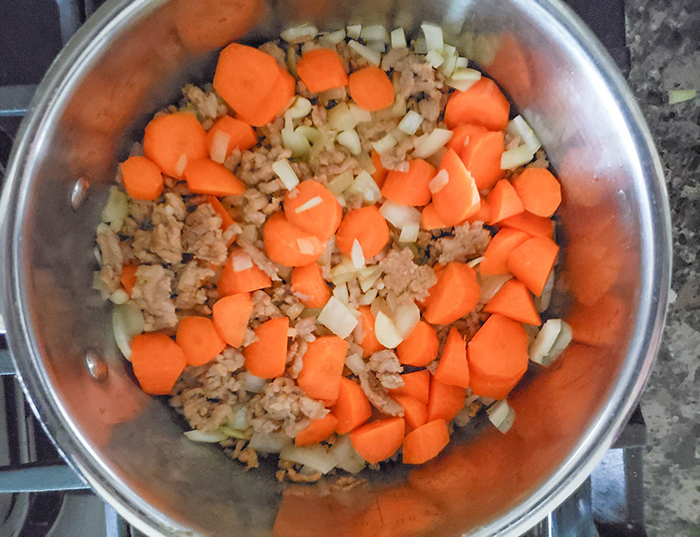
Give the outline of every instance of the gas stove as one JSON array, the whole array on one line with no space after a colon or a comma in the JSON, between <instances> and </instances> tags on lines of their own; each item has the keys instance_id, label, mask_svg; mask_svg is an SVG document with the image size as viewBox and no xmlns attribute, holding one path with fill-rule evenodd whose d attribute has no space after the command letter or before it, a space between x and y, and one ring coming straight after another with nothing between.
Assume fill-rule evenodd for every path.
<instances>
[{"instance_id":1,"label":"gas stove","mask_svg":"<svg viewBox=\"0 0 700 537\"><path fill-rule=\"evenodd\" d=\"M92 492L82 479L65 464L33 414L19 384L13 375L14 368L3 337L0 341L0 536L7 537L124 537L141 535ZM4 51L0 59L0 177L2 177L16 131L38 83L53 59L70 37L104 0L23 0L17 3L6 0L0 10L0 49ZM642 449L645 442L645 425L639 407L601 464L579 489L527 535L533 537L646 536L643 517ZM597 35L625 75L629 70L629 57L625 43L624 0L569 0L568 4L577 12Z\"/></svg>"}]
</instances>

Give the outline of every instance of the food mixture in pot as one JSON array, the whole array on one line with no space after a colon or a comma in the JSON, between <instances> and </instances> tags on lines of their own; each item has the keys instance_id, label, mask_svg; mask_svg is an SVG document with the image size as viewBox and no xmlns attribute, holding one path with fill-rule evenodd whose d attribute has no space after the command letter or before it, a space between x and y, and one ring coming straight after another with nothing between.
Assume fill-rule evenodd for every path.
<instances>
[{"instance_id":1,"label":"food mixture in pot","mask_svg":"<svg viewBox=\"0 0 700 537\"><path fill-rule=\"evenodd\" d=\"M383 26L354 26L321 35L310 25L289 29L277 40L255 48L233 42L221 51L212 84L185 87L183 101L157 113L119 170L96 233L101 267L94 286L114 303L114 337L144 392L166 397L192 428L184 433L193 441L217 443L233 458L254 469L262 456L279 458L277 479L311 483L330 473L355 473L388 460L419 465L439 455L449 442L451 433L485 408L491 422L505 433L516 417L505 399L530 367L548 366L571 341L571 329L560 319L540 320L549 305L558 251L552 218L561 201L561 189L532 130L520 116L515 116L500 88L445 42L440 28L426 23L410 43L401 28L388 33Z\"/></svg>"}]
</instances>

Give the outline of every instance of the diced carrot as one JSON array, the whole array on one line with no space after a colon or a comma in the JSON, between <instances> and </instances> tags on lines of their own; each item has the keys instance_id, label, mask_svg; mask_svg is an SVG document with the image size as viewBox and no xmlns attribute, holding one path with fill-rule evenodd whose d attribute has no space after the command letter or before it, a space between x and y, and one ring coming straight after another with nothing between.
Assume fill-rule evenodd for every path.
<instances>
[{"instance_id":1,"label":"diced carrot","mask_svg":"<svg viewBox=\"0 0 700 537\"><path fill-rule=\"evenodd\" d=\"M437 380L443 383L457 386L467 389L469 386L469 369L467 361L466 343L464 339L456 328L452 326L447 338L436 370L434 375Z\"/></svg>"},{"instance_id":2,"label":"diced carrot","mask_svg":"<svg viewBox=\"0 0 700 537\"><path fill-rule=\"evenodd\" d=\"M242 293L224 297L218 300L212 307L212 320L221 338L230 346L236 348L240 347L243 341L244 335L249 322L253 307L253 301L248 293Z\"/></svg>"},{"instance_id":3,"label":"diced carrot","mask_svg":"<svg viewBox=\"0 0 700 537\"><path fill-rule=\"evenodd\" d=\"M473 136L477 136L490 131L484 127L479 125L467 124L459 124L453 128L453 135L447 143L447 147L453 149L459 156Z\"/></svg>"},{"instance_id":4,"label":"diced carrot","mask_svg":"<svg viewBox=\"0 0 700 537\"><path fill-rule=\"evenodd\" d=\"M507 100L494 81L483 76L481 79L465 91L456 91L448 100L445 111L445 121L449 128L453 128L462 123L469 123L483 126L492 131L504 130L508 122L510 106Z\"/></svg>"},{"instance_id":5,"label":"diced carrot","mask_svg":"<svg viewBox=\"0 0 700 537\"><path fill-rule=\"evenodd\" d=\"M383 187L384 183L389 172L382 164L380 155L374 150L371 155L371 161L375 169L374 174L373 172L372 176L375 182L380 189Z\"/></svg>"},{"instance_id":6,"label":"diced carrot","mask_svg":"<svg viewBox=\"0 0 700 537\"><path fill-rule=\"evenodd\" d=\"M384 419L379 419L361 426L355 429L349 433L349 437L356 452L365 460L371 464L376 464L392 456L400 448L404 438L405 424L403 419L399 417Z\"/></svg>"},{"instance_id":7,"label":"diced carrot","mask_svg":"<svg viewBox=\"0 0 700 537\"><path fill-rule=\"evenodd\" d=\"M430 181L434 178L437 172L434 167L423 159L414 159L409 162L409 170L404 172L393 170L389 171L381 191L382 195L386 198L398 204L413 206L424 206L431 202L431 192L429 186Z\"/></svg>"},{"instance_id":8,"label":"diced carrot","mask_svg":"<svg viewBox=\"0 0 700 537\"><path fill-rule=\"evenodd\" d=\"M263 241L267 255L273 261L289 267L305 266L314 262L322 255L326 245L317 236L302 230L290 223L283 212L279 211L268 219L263 228Z\"/></svg>"},{"instance_id":9,"label":"diced carrot","mask_svg":"<svg viewBox=\"0 0 700 537\"><path fill-rule=\"evenodd\" d=\"M176 178L182 178L186 164L190 161L207 157L206 140L206 132L193 113L181 112L160 116L150 121L145 129L143 143L145 156L157 165L164 174Z\"/></svg>"},{"instance_id":10,"label":"diced carrot","mask_svg":"<svg viewBox=\"0 0 700 537\"><path fill-rule=\"evenodd\" d=\"M558 255L559 248L554 241L546 237L534 237L525 241L513 250L508 257L508 269L518 279L536 296L540 296L543 290Z\"/></svg>"},{"instance_id":11,"label":"diced carrot","mask_svg":"<svg viewBox=\"0 0 700 537\"><path fill-rule=\"evenodd\" d=\"M273 318L260 325L254 330L257 340L244 348L243 352L245 359L245 367L251 374L261 378L277 378L284 373L286 361L289 323L289 318L285 316L278 318Z\"/></svg>"},{"instance_id":12,"label":"diced carrot","mask_svg":"<svg viewBox=\"0 0 700 537\"><path fill-rule=\"evenodd\" d=\"M430 391L428 405L428 422L438 419L443 419L447 422L451 421L465 405L467 391L462 387L443 383L433 376L430 383Z\"/></svg>"},{"instance_id":13,"label":"diced carrot","mask_svg":"<svg viewBox=\"0 0 700 537\"><path fill-rule=\"evenodd\" d=\"M370 111L376 111L381 110L390 106L394 103L394 89L391 81L384 70L378 67L373 66L369 66L357 70L349 75L349 85L350 95L355 102L361 107Z\"/></svg>"},{"instance_id":14,"label":"diced carrot","mask_svg":"<svg viewBox=\"0 0 700 537\"><path fill-rule=\"evenodd\" d=\"M228 135L228 142L225 155L228 157L235 149L246 150L257 144L258 140L257 136L253 128L248 124L240 120L227 115L223 115L208 129L206 137L206 145L210 157L213 156L214 141L217 136L217 133L221 132Z\"/></svg>"},{"instance_id":15,"label":"diced carrot","mask_svg":"<svg viewBox=\"0 0 700 537\"><path fill-rule=\"evenodd\" d=\"M363 357L367 357L376 352L383 350L384 346L380 344L376 337L374 328L375 324L375 318L369 305L363 305L358 308L358 310L361 314L360 319L362 335L362 340L360 344L363 350Z\"/></svg>"},{"instance_id":16,"label":"diced carrot","mask_svg":"<svg viewBox=\"0 0 700 537\"><path fill-rule=\"evenodd\" d=\"M513 186L525 209L532 214L543 217L550 217L555 213L561 202L561 188L559 182L549 170L542 168L531 168L526 169L513 180Z\"/></svg>"},{"instance_id":17,"label":"diced carrot","mask_svg":"<svg viewBox=\"0 0 700 537\"><path fill-rule=\"evenodd\" d=\"M480 287L478 283L475 270L466 264L451 261L439 275L437 284L432 288L426 301L426 309L422 316L431 324L449 324L465 316L475 308L480 298Z\"/></svg>"},{"instance_id":18,"label":"diced carrot","mask_svg":"<svg viewBox=\"0 0 700 537\"><path fill-rule=\"evenodd\" d=\"M224 207L216 196L207 196L207 203L209 203L217 214L221 217L222 221L221 229L224 230L228 229L228 227L234 223L234 219L230 214Z\"/></svg>"},{"instance_id":19,"label":"diced carrot","mask_svg":"<svg viewBox=\"0 0 700 537\"><path fill-rule=\"evenodd\" d=\"M270 123L278 116L287 109L295 95L296 81L294 77L284 69L278 66L278 76L272 90L261 103L258 108L239 114L239 118L253 126L260 127L264 126Z\"/></svg>"},{"instance_id":20,"label":"diced carrot","mask_svg":"<svg viewBox=\"0 0 700 537\"><path fill-rule=\"evenodd\" d=\"M234 251L225 263L221 275L217 288L220 297L223 297L240 293L245 293L269 287L273 284L270 277L255 264L243 270L236 271L234 267L234 258L241 256L250 259L246 254L240 251Z\"/></svg>"},{"instance_id":21,"label":"diced carrot","mask_svg":"<svg viewBox=\"0 0 700 537\"><path fill-rule=\"evenodd\" d=\"M502 287L485 306L484 311L488 313L497 313L505 316L509 318L523 323L537 326L541 325L541 320L533 301L532 296L523 283L517 280L513 279L506 282Z\"/></svg>"},{"instance_id":22,"label":"diced carrot","mask_svg":"<svg viewBox=\"0 0 700 537\"><path fill-rule=\"evenodd\" d=\"M540 217L525 211L517 215L504 219L499 222L500 226L506 227L522 231L531 236L541 236L552 237L553 231L552 221L547 218Z\"/></svg>"},{"instance_id":23,"label":"diced carrot","mask_svg":"<svg viewBox=\"0 0 700 537\"><path fill-rule=\"evenodd\" d=\"M448 183L442 188L433 194L432 199L439 219L447 226L453 226L463 221L478 211L480 204L480 196L474 180L455 151L450 148L442 159L439 170L445 170L449 177Z\"/></svg>"},{"instance_id":24,"label":"diced carrot","mask_svg":"<svg viewBox=\"0 0 700 537\"><path fill-rule=\"evenodd\" d=\"M346 377L342 377L338 397L336 403L332 406L331 411L339 421L336 430L336 434L344 434L352 430L366 422L372 416L372 410L368 399L361 387L354 381Z\"/></svg>"},{"instance_id":25,"label":"diced carrot","mask_svg":"<svg viewBox=\"0 0 700 537\"><path fill-rule=\"evenodd\" d=\"M302 182L286 194L284 202L284 211L288 221L303 231L313 234L323 241L328 240L336 231L342 219L342 208L336 198L327 188L317 181L313 180L307 180ZM311 203L317 203L309 208L303 207Z\"/></svg>"},{"instance_id":26,"label":"diced carrot","mask_svg":"<svg viewBox=\"0 0 700 537\"><path fill-rule=\"evenodd\" d=\"M442 419L434 419L421 426L407 434L404 440L403 447L403 464L422 464L436 457L449 443L450 439L448 430L446 420Z\"/></svg>"},{"instance_id":27,"label":"diced carrot","mask_svg":"<svg viewBox=\"0 0 700 537\"><path fill-rule=\"evenodd\" d=\"M297 379L297 384L312 398L332 402L338 398L339 388L348 347L349 343L335 335L318 337L313 341L308 343L307 349L302 358L303 365Z\"/></svg>"},{"instance_id":28,"label":"diced carrot","mask_svg":"<svg viewBox=\"0 0 700 537\"><path fill-rule=\"evenodd\" d=\"M426 404L411 396L405 395L392 395L392 398L404 408L404 418L406 425L406 430L409 431L421 426L426 423L428 413Z\"/></svg>"},{"instance_id":29,"label":"diced carrot","mask_svg":"<svg viewBox=\"0 0 700 537\"><path fill-rule=\"evenodd\" d=\"M176 343L183 349L188 364L194 366L204 365L209 362L223 351L226 346L226 342L220 336L212 320L206 317L190 316L181 319L177 329L176 338Z\"/></svg>"},{"instance_id":30,"label":"diced carrot","mask_svg":"<svg viewBox=\"0 0 700 537\"><path fill-rule=\"evenodd\" d=\"M479 134L470 134L468 142L458 154L471 174L479 190L492 188L497 181L503 177L503 171L501 167L501 157L504 151L504 133L500 131L486 131Z\"/></svg>"},{"instance_id":31,"label":"diced carrot","mask_svg":"<svg viewBox=\"0 0 700 537\"><path fill-rule=\"evenodd\" d=\"M120 280L120 282L130 297L133 288L136 282L136 272L139 265L133 264L122 265Z\"/></svg>"},{"instance_id":32,"label":"diced carrot","mask_svg":"<svg viewBox=\"0 0 700 537\"><path fill-rule=\"evenodd\" d=\"M466 220L471 223L478 221L486 223L491 221L491 213L489 204L487 200L482 197L480 202L480 206L478 211Z\"/></svg>"},{"instance_id":33,"label":"diced carrot","mask_svg":"<svg viewBox=\"0 0 700 537\"><path fill-rule=\"evenodd\" d=\"M503 400L519 381L527 370L528 364L528 337L521 324L499 314L492 314L475 334L468 344L468 360L471 378L470 382L473 393L480 396Z\"/></svg>"},{"instance_id":34,"label":"diced carrot","mask_svg":"<svg viewBox=\"0 0 700 537\"><path fill-rule=\"evenodd\" d=\"M320 266L316 262L311 264L293 269L291 275L291 286L293 291L299 296L302 303L309 308L322 308L328 301L331 295L330 290L326 282L323 278Z\"/></svg>"},{"instance_id":35,"label":"diced carrot","mask_svg":"<svg viewBox=\"0 0 700 537\"><path fill-rule=\"evenodd\" d=\"M147 333L138 335L133 340L131 350L131 362L134 373L143 391L152 395L165 395L169 394L187 364L185 353L173 340L163 333Z\"/></svg>"},{"instance_id":36,"label":"diced carrot","mask_svg":"<svg viewBox=\"0 0 700 537\"><path fill-rule=\"evenodd\" d=\"M216 196L220 196L239 195L244 193L245 189L244 183L225 167L207 158L193 160L188 161L184 174L189 190L196 194L204 194Z\"/></svg>"},{"instance_id":37,"label":"diced carrot","mask_svg":"<svg viewBox=\"0 0 700 537\"><path fill-rule=\"evenodd\" d=\"M397 347L396 352L400 362L405 365L420 367L426 366L437 357L439 344L437 334L434 328L429 324L424 321L419 321L408 337Z\"/></svg>"},{"instance_id":38,"label":"diced carrot","mask_svg":"<svg viewBox=\"0 0 700 537\"><path fill-rule=\"evenodd\" d=\"M339 250L347 256L351 256L354 240L358 241L362 249L363 254L366 259L373 257L381 252L389 241L390 237L388 225L376 206L368 206L348 211L339 225L336 235L336 244Z\"/></svg>"},{"instance_id":39,"label":"diced carrot","mask_svg":"<svg viewBox=\"0 0 700 537\"><path fill-rule=\"evenodd\" d=\"M302 55L297 64L297 74L308 90L313 93L318 93L332 89L346 86L348 83L348 77L343 66L342 60L336 51L332 49L319 48L310 50Z\"/></svg>"},{"instance_id":40,"label":"diced carrot","mask_svg":"<svg viewBox=\"0 0 700 537\"><path fill-rule=\"evenodd\" d=\"M294 444L298 447L316 443L323 441L335 432L338 422L337 418L332 413L328 413L322 418L313 420L309 426L297 434L294 440Z\"/></svg>"},{"instance_id":41,"label":"diced carrot","mask_svg":"<svg viewBox=\"0 0 700 537\"><path fill-rule=\"evenodd\" d=\"M490 207L491 224L497 223L504 219L514 216L523 212L524 208L522 203L515 190L509 181L505 179L500 179L486 197Z\"/></svg>"},{"instance_id":42,"label":"diced carrot","mask_svg":"<svg viewBox=\"0 0 700 537\"><path fill-rule=\"evenodd\" d=\"M428 370L420 370L414 372L402 374L401 377L405 383L399 388L389 390L390 395L393 397L397 395L406 395L415 398L427 406L429 399L429 392L431 376Z\"/></svg>"},{"instance_id":43,"label":"diced carrot","mask_svg":"<svg viewBox=\"0 0 700 537\"><path fill-rule=\"evenodd\" d=\"M508 259L512 251L531 237L524 232L508 228L504 228L497 232L489 244L484 254L484 258L479 265L479 272L483 275L488 275L505 274L509 272L508 265Z\"/></svg>"},{"instance_id":44,"label":"diced carrot","mask_svg":"<svg viewBox=\"0 0 700 537\"><path fill-rule=\"evenodd\" d=\"M157 165L145 157L139 156L132 156L121 164L121 172L123 185L128 195L135 199L144 200L155 200L160 196L163 191L164 185L163 177L159 168Z\"/></svg>"},{"instance_id":45,"label":"diced carrot","mask_svg":"<svg viewBox=\"0 0 700 537\"><path fill-rule=\"evenodd\" d=\"M421 225L425 230L430 231L441 228L448 227L440 218L437 213L434 203L431 203L423 208L421 215Z\"/></svg>"}]
</instances>

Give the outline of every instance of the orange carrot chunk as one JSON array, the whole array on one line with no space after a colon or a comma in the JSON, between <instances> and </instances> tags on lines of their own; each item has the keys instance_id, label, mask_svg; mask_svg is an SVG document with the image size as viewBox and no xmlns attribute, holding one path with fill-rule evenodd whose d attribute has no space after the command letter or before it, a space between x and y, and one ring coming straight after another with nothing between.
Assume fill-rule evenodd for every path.
<instances>
[{"instance_id":1,"label":"orange carrot chunk","mask_svg":"<svg viewBox=\"0 0 700 537\"><path fill-rule=\"evenodd\" d=\"M121 164L121 171L124 187L129 196L135 199L144 200L156 200L163 191L164 186L162 174L158 166L145 157L137 156L132 156Z\"/></svg>"},{"instance_id":2,"label":"orange carrot chunk","mask_svg":"<svg viewBox=\"0 0 700 537\"><path fill-rule=\"evenodd\" d=\"M487 200L482 197L480 202L480 206L478 211L466 220L471 223L478 221L484 223L491 221L491 214L490 207Z\"/></svg>"},{"instance_id":3,"label":"orange carrot chunk","mask_svg":"<svg viewBox=\"0 0 700 537\"><path fill-rule=\"evenodd\" d=\"M316 262L311 264L293 269L291 275L291 282L292 290L299 296L302 303L309 308L322 308L328 301L331 295L330 290L326 282L323 278L320 266Z\"/></svg>"},{"instance_id":4,"label":"orange carrot chunk","mask_svg":"<svg viewBox=\"0 0 700 537\"><path fill-rule=\"evenodd\" d=\"M513 181L513 186L519 197L522 201L525 210L535 215L543 217L550 217L555 213L561 202L561 188L559 182L549 170L541 168L527 168L518 176Z\"/></svg>"},{"instance_id":5,"label":"orange carrot chunk","mask_svg":"<svg viewBox=\"0 0 700 537\"><path fill-rule=\"evenodd\" d=\"M447 147L453 149L459 156L472 139L473 137L477 137L490 131L483 126L470 124L460 124L453 128L453 135L447 143Z\"/></svg>"},{"instance_id":6,"label":"orange carrot chunk","mask_svg":"<svg viewBox=\"0 0 700 537\"><path fill-rule=\"evenodd\" d=\"M486 131L479 134L470 134L468 142L458 154L473 177L478 189L491 189L503 175L503 171L500 166L502 153L504 152L504 133L500 131Z\"/></svg>"},{"instance_id":7,"label":"orange carrot chunk","mask_svg":"<svg viewBox=\"0 0 700 537\"><path fill-rule=\"evenodd\" d=\"M207 157L206 140L206 133L194 114L182 112L160 116L150 121L145 130L143 144L145 156L157 165L164 174L178 179L182 178L186 166L189 161Z\"/></svg>"},{"instance_id":8,"label":"orange carrot chunk","mask_svg":"<svg viewBox=\"0 0 700 537\"><path fill-rule=\"evenodd\" d=\"M311 50L303 54L297 65L297 74L309 91L313 93L318 93L332 89L346 86L348 83L348 77L343 66L342 60L335 50L323 48Z\"/></svg>"},{"instance_id":9,"label":"orange carrot chunk","mask_svg":"<svg viewBox=\"0 0 700 537\"><path fill-rule=\"evenodd\" d=\"M367 357L376 352L383 350L384 346L377 340L374 329L375 323L375 318L369 305L364 305L357 308L361 315L360 319L362 335L362 339L359 343L363 350L363 357Z\"/></svg>"},{"instance_id":10,"label":"orange carrot chunk","mask_svg":"<svg viewBox=\"0 0 700 537\"><path fill-rule=\"evenodd\" d=\"M272 90L265 98L256 109L240 113L238 117L252 126L261 127L267 125L287 109L295 95L296 81L294 77L284 69L278 66L278 75Z\"/></svg>"},{"instance_id":11,"label":"orange carrot chunk","mask_svg":"<svg viewBox=\"0 0 700 537\"><path fill-rule=\"evenodd\" d=\"M400 362L405 365L420 367L424 367L437 358L439 343L436 331L432 326L424 321L419 321L408 337L397 347L396 352Z\"/></svg>"},{"instance_id":12,"label":"orange carrot chunk","mask_svg":"<svg viewBox=\"0 0 700 537\"><path fill-rule=\"evenodd\" d=\"M470 379L467 359L466 344L464 339L456 328L452 327L445 342L444 348L434 375L437 380L445 384L454 385L464 388L468 388Z\"/></svg>"},{"instance_id":13,"label":"orange carrot chunk","mask_svg":"<svg viewBox=\"0 0 700 537\"><path fill-rule=\"evenodd\" d=\"M527 240L513 250L508 259L508 267L511 273L523 283L536 297L541 295L547 280L557 258L559 248L554 241L546 237L535 237Z\"/></svg>"},{"instance_id":14,"label":"orange carrot chunk","mask_svg":"<svg viewBox=\"0 0 700 537\"><path fill-rule=\"evenodd\" d=\"M316 443L323 441L335 432L338 422L337 418L331 413L329 413L321 419L314 419L307 428L298 433L294 440L294 444L298 447Z\"/></svg>"},{"instance_id":15,"label":"orange carrot chunk","mask_svg":"<svg viewBox=\"0 0 700 537\"><path fill-rule=\"evenodd\" d=\"M474 269L463 263L451 262L439 273L437 285L432 287L426 300L426 309L423 315L426 321L432 324L440 324L447 325L465 316L475 308L479 300L480 294L480 289Z\"/></svg>"},{"instance_id":16,"label":"orange carrot chunk","mask_svg":"<svg viewBox=\"0 0 700 537\"><path fill-rule=\"evenodd\" d=\"M226 346L226 342L220 336L212 320L208 318L195 316L191 316L181 319L177 329L176 338L176 343L183 349L188 364L194 366L204 365L209 362L223 351Z\"/></svg>"},{"instance_id":17,"label":"orange carrot chunk","mask_svg":"<svg viewBox=\"0 0 700 537\"><path fill-rule=\"evenodd\" d=\"M169 394L187 364L187 360L183 351L173 340L163 333L147 333L138 335L134 338L131 349L131 362L134 373L143 391L152 395L165 395Z\"/></svg>"},{"instance_id":18,"label":"orange carrot chunk","mask_svg":"<svg viewBox=\"0 0 700 537\"><path fill-rule=\"evenodd\" d=\"M469 123L483 126L492 131L499 131L504 130L508 123L510 106L507 100L494 81L483 76L481 79L465 91L456 91L448 100L445 111L445 121L449 128L453 128L462 123Z\"/></svg>"},{"instance_id":19,"label":"orange carrot chunk","mask_svg":"<svg viewBox=\"0 0 700 537\"><path fill-rule=\"evenodd\" d=\"M321 256L325 248L325 244L317 236L302 230L290 223L283 212L279 211L268 219L263 228L263 241L267 255L273 261L289 267L305 266L314 262Z\"/></svg>"},{"instance_id":20,"label":"orange carrot chunk","mask_svg":"<svg viewBox=\"0 0 700 537\"><path fill-rule=\"evenodd\" d=\"M428 413L426 404L411 396L405 395L392 395L392 398L404 408L404 420L406 424L406 430L409 431L417 428L426 423Z\"/></svg>"},{"instance_id":21,"label":"orange carrot chunk","mask_svg":"<svg viewBox=\"0 0 700 537\"><path fill-rule=\"evenodd\" d=\"M508 265L508 259L512 251L518 246L527 240L530 237L524 232L513 229L505 228L497 232L489 244L484 254L484 258L479 265L479 272L483 275L488 275L505 274L509 272Z\"/></svg>"},{"instance_id":22,"label":"orange carrot chunk","mask_svg":"<svg viewBox=\"0 0 700 537\"><path fill-rule=\"evenodd\" d=\"M381 161L381 157L377 152L373 151L371 156L371 160L373 167L374 165L375 170L372 176L375 182L380 189L383 187L384 183L389 172L389 170L384 167Z\"/></svg>"},{"instance_id":23,"label":"orange carrot chunk","mask_svg":"<svg viewBox=\"0 0 700 537\"><path fill-rule=\"evenodd\" d=\"M376 464L391 457L400 448L404 438L405 424L403 419L399 417L382 419L360 426L349 433L349 437L357 453L370 464Z\"/></svg>"},{"instance_id":24,"label":"orange carrot chunk","mask_svg":"<svg viewBox=\"0 0 700 537\"><path fill-rule=\"evenodd\" d=\"M432 199L439 219L447 226L453 226L463 221L478 211L480 204L480 195L474 180L455 151L450 148L441 160L440 171L445 170L449 178L448 182L439 190L433 193Z\"/></svg>"},{"instance_id":25,"label":"orange carrot chunk","mask_svg":"<svg viewBox=\"0 0 700 537\"><path fill-rule=\"evenodd\" d=\"M240 347L243 341L244 335L249 322L253 307L253 301L248 293L240 293L224 297L218 300L212 307L212 318L215 328L222 339L230 346L236 348Z\"/></svg>"},{"instance_id":26,"label":"orange carrot chunk","mask_svg":"<svg viewBox=\"0 0 700 537\"><path fill-rule=\"evenodd\" d=\"M331 411L339 421L336 430L336 434L344 434L352 430L366 422L372 416L372 410L368 399L359 384L346 377L341 377L340 387L336 403L332 406Z\"/></svg>"},{"instance_id":27,"label":"orange carrot chunk","mask_svg":"<svg viewBox=\"0 0 700 537\"><path fill-rule=\"evenodd\" d=\"M526 211L517 215L501 220L498 225L522 231L531 236L539 236L552 237L553 232L552 221L547 218L542 218Z\"/></svg>"},{"instance_id":28,"label":"orange carrot chunk","mask_svg":"<svg viewBox=\"0 0 700 537\"><path fill-rule=\"evenodd\" d=\"M405 383L399 388L388 390L392 397L399 395L404 395L411 396L427 406L429 399L429 392L431 376L428 370L420 370L414 372L402 374L401 377Z\"/></svg>"},{"instance_id":29,"label":"orange carrot chunk","mask_svg":"<svg viewBox=\"0 0 700 537\"><path fill-rule=\"evenodd\" d=\"M244 183L225 167L207 158L188 161L184 174L189 190L196 194L204 194L218 196L240 195L245 191L245 187Z\"/></svg>"},{"instance_id":30,"label":"orange carrot chunk","mask_svg":"<svg viewBox=\"0 0 700 537\"><path fill-rule=\"evenodd\" d=\"M225 115L218 119L208 130L206 136L206 145L210 157L213 157L213 150L215 147L215 140L223 135L223 139L228 138L225 154L226 158L236 149L244 151L256 145L258 139L253 128L248 124L238 119Z\"/></svg>"},{"instance_id":31,"label":"orange carrot chunk","mask_svg":"<svg viewBox=\"0 0 700 537\"><path fill-rule=\"evenodd\" d=\"M434 167L422 159L414 159L409 162L409 170L404 172L393 170L389 171L381 191L385 198L399 204L413 206L424 206L431 202L431 192L429 186L430 181L434 178L437 172Z\"/></svg>"},{"instance_id":32,"label":"orange carrot chunk","mask_svg":"<svg viewBox=\"0 0 700 537\"><path fill-rule=\"evenodd\" d=\"M376 206L368 206L348 211L339 225L336 235L336 244L339 250L347 256L351 256L353 244L356 239L360 243L365 260L378 254L384 249L390 238L388 225Z\"/></svg>"},{"instance_id":33,"label":"orange carrot chunk","mask_svg":"<svg viewBox=\"0 0 700 537\"><path fill-rule=\"evenodd\" d=\"M302 182L286 194L284 202L284 213L290 223L305 232L313 234L323 241L328 240L336 231L342 219L342 208L335 197L327 188L317 181L313 180L307 180Z\"/></svg>"},{"instance_id":34,"label":"orange carrot chunk","mask_svg":"<svg viewBox=\"0 0 700 537\"><path fill-rule=\"evenodd\" d=\"M500 179L486 197L490 207L491 224L497 223L504 219L514 216L523 212L524 208L522 203L515 190L509 181L505 179Z\"/></svg>"},{"instance_id":35,"label":"orange carrot chunk","mask_svg":"<svg viewBox=\"0 0 700 537\"><path fill-rule=\"evenodd\" d=\"M221 217L222 221L221 229L224 230L228 229L228 227L234 223L234 219L230 214L224 207L216 196L207 196L207 203L209 203L217 214Z\"/></svg>"},{"instance_id":36,"label":"orange carrot chunk","mask_svg":"<svg viewBox=\"0 0 700 537\"><path fill-rule=\"evenodd\" d=\"M428 405L428 422L440 418L448 422L454 418L465 405L467 391L462 387L443 383L433 376L430 383L430 391Z\"/></svg>"},{"instance_id":37,"label":"orange carrot chunk","mask_svg":"<svg viewBox=\"0 0 700 537\"><path fill-rule=\"evenodd\" d=\"M221 275L217 288L220 297L241 293L245 293L269 287L273 284L268 275L253 263L249 256L241 251L234 251L225 263Z\"/></svg>"},{"instance_id":38,"label":"orange carrot chunk","mask_svg":"<svg viewBox=\"0 0 700 537\"><path fill-rule=\"evenodd\" d=\"M302 357L303 366L297 378L297 383L311 398L334 402L338 397L343 369L349 343L337 336L331 336L322 336L309 343L306 351Z\"/></svg>"},{"instance_id":39,"label":"orange carrot chunk","mask_svg":"<svg viewBox=\"0 0 700 537\"><path fill-rule=\"evenodd\" d=\"M277 378L284 373L286 361L289 323L289 318L285 316L280 318L273 318L260 325L254 330L258 340L244 348L243 352L245 359L245 367L251 374L261 378Z\"/></svg>"},{"instance_id":40,"label":"orange carrot chunk","mask_svg":"<svg viewBox=\"0 0 700 537\"><path fill-rule=\"evenodd\" d=\"M360 69L349 75L349 85L350 95L355 102L361 107L370 111L376 111L381 110L390 106L394 103L394 89L391 81L384 70L378 67L373 66L369 66Z\"/></svg>"},{"instance_id":41,"label":"orange carrot chunk","mask_svg":"<svg viewBox=\"0 0 700 537\"><path fill-rule=\"evenodd\" d=\"M128 264L122 266L122 273L121 271L120 281L125 290L130 296L133 288L136 282L136 272L139 266L135 264Z\"/></svg>"},{"instance_id":42,"label":"orange carrot chunk","mask_svg":"<svg viewBox=\"0 0 700 537\"><path fill-rule=\"evenodd\" d=\"M502 287L485 306L484 311L488 313L497 313L505 316L509 318L523 323L537 326L541 325L541 320L533 301L532 296L523 283L517 280L513 279L506 282Z\"/></svg>"},{"instance_id":43,"label":"orange carrot chunk","mask_svg":"<svg viewBox=\"0 0 700 537\"><path fill-rule=\"evenodd\" d=\"M448 444L450 439L448 430L446 420L442 419L434 419L407 434L403 443L403 463L408 464L422 464L436 457Z\"/></svg>"},{"instance_id":44,"label":"orange carrot chunk","mask_svg":"<svg viewBox=\"0 0 700 537\"><path fill-rule=\"evenodd\" d=\"M430 231L437 229L446 227L450 227L445 224L438 215L437 210L434 203L431 203L423 208L421 215L421 225L425 230Z\"/></svg>"}]
</instances>

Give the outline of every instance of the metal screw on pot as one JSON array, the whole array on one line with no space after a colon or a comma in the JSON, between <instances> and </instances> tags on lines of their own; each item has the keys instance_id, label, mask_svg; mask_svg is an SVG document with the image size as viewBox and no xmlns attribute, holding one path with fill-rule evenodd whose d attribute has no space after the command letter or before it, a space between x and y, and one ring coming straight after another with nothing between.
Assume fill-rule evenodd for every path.
<instances>
[{"instance_id":1,"label":"metal screw on pot","mask_svg":"<svg viewBox=\"0 0 700 537\"><path fill-rule=\"evenodd\" d=\"M106 380L108 375L108 367L101 357L93 350L88 350L85 355L84 362L89 374L98 382L102 382Z\"/></svg>"},{"instance_id":2,"label":"metal screw on pot","mask_svg":"<svg viewBox=\"0 0 700 537\"><path fill-rule=\"evenodd\" d=\"M71 193L70 199L71 205L74 210L77 210L85 199L90 185L89 181L85 177L80 177L74 184Z\"/></svg>"}]
</instances>

